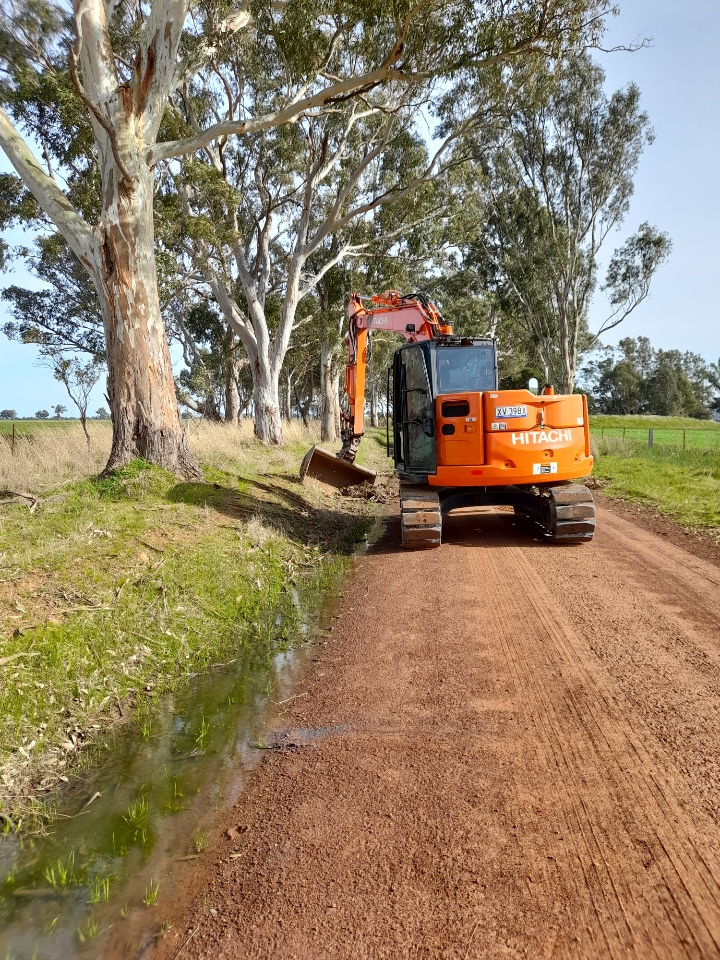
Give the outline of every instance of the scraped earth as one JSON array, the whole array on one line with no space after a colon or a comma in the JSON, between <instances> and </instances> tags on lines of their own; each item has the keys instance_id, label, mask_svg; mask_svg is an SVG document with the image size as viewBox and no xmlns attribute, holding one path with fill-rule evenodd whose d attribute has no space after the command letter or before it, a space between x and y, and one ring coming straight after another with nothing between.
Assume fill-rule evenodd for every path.
<instances>
[{"instance_id":1,"label":"scraped earth","mask_svg":"<svg viewBox=\"0 0 720 960\"><path fill-rule=\"evenodd\" d=\"M225 824L209 866L198 866L194 885L176 899L171 933L159 942L155 956L187 958L501 958L720 958L720 569L604 507L593 544L555 548L532 538L508 512L464 511L446 518L442 548L413 554L399 550L398 522L359 564L331 638L275 725L269 750Z\"/></svg>"}]
</instances>

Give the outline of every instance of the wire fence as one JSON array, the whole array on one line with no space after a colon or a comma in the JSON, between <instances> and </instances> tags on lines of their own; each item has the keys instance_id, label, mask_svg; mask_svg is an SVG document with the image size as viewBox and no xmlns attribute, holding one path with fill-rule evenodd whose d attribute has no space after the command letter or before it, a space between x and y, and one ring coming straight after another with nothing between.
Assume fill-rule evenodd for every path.
<instances>
[{"instance_id":1,"label":"wire fence","mask_svg":"<svg viewBox=\"0 0 720 960\"><path fill-rule=\"evenodd\" d=\"M616 438L652 449L659 447L673 448L679 451L691 450L707 452L714 451L720 451L720 429L703 428L695 429L673 428L661 428L591 427L591 434L596 438Z\"/></svg>"}]
</instances>

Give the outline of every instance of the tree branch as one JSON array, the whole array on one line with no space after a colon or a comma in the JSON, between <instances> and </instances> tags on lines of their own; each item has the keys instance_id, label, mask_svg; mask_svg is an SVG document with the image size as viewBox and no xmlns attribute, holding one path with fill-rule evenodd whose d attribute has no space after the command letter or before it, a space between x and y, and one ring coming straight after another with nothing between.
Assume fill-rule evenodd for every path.
<instances>
[{"instance_id":1,"label":"tree branch","mask_svg":"<svg viewBox=\"0 0 720 960\"><path fill-rule=\"evenodd\" d=\"M402 54L394 50L388 62L375 70L360 77L350 78L297 101L287 104L283 109L252 120L228 120L213 125L194 137L158 144L150 148L146 159L150 165L200 150L213 140L223 136L248 134L295 122L308 111L326 106L335 100L369 88L391 78L408 82L404 74L392 66Z\"/></svg>"},{"instance_id":2,"label":"tree branch","mask_svg":"<svg viewBox=\"0 0 720 960\"><path fill-rule=\"evenodd\" d=\"M66 238L72 250L92 275L95 259L95 240L91 229L85 221L77 212L55 182L44 171L22 137L12 123L4 109L0 108L0 145L20 177L48 216L59 230Z\"/></svg>"},{"instance_id":3,"label":"tree branch","mask_svg":"<svg viewBox=\"0 0 720 960\"><path fill-rule=\"evenodd\" d=\"M69 44L69 75L75 91L91 113L94 118L107 135L115 162L124 180L131 184L136 179L129 171L120 154L116 130L110 120L104 117L98 108L87 95L78 76L77 69L77 56L73 47Z\"/></svg>"}]
</instances>

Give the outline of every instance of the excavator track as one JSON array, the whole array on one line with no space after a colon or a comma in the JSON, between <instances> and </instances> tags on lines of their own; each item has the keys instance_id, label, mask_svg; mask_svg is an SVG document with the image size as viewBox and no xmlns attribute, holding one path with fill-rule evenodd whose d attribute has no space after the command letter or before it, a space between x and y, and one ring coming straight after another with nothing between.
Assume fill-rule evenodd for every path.
<instances>
[{"instance_id":1,"label":"excavator track","mask_svg":"<svg viewBox=\"0 0 720 960\"><path fill-rule=\"evenodd\" d=\"M595 509L592 493L586 486L568 483L544 488L541 494L543 502L543 529L545 534L553 543L578 543L592 540L595 529Z\"/></svg>"},{"instance_id":2,"label":"excavator track","mask_svg":"<svg viewBox=\"0 0 720 960\"><path fill-rule=\"evenodd\" d=\"M439 496L430 487L400 482L400 493L402 547L409 549L418 549L438 547L441 543L442 519Z\"/></svg>"}]
</instances>

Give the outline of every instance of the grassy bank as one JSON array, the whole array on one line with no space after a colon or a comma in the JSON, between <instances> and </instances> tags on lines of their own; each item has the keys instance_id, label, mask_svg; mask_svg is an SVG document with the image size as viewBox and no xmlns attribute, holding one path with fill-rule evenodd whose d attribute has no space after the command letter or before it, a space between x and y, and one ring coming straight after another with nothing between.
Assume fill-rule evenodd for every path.
<instances>
[{"instance_id":1,"label":"grassy bank","mask_svg":"<svg viewBox=\"0 0 720 960\"><path fill-rule=\"evenodd\" d=\"M296 427L284 449L267 449L251 440L248 429L194 424L190 441L204 471L205 483L185 483L161 470L137 462L103 481L91 478L106 457L109 431L99 423L89 450L78 425L37 435L10 463L0 458L5 474L0 485L35 493L41 498L32 513L24 502L4 500L0 508L0 811L13 818L45 816L55 788L102 745L108 726L132 716L142 724L152 723L152 701L213 664L229 660L247 645L271 643L279 630L291 629L293 590L320 590L337 572L368 525L372 507L362 500L348 500L297 480L297 467L311 439ZM278 627L276 612L281 608L287 615ZM364 458L375 455L369 444Z\"/></svg>"},{"instance_id":2,"label":"grassy bank","mask_svg":"<svg viewBox=\"0 0 720 960\"><path fill-rule=\"evenodd\" d=\"M679 417L639 416L592 416L590 422L591 432L594 437L610 437L633 441L648 446L649 440L649 430L653 431L653 447L671 447L682 450L716 451L720 454L720 424L710 421Z\"/></svg>"},{"instance_id":3,"label":"grassy bank","mask_svg":"<svg viewBox=\"0 0 720 960\"><path fill-rule=\"evenodd\" d=\"M626 428L644 430L651 428L669 430L704 430L717 431L720 436L720 423L709 420L699 420L695 418L683 417L669 417L646 415L591 415L591 429L595 432L604 428L614 430Z\"/></svg>"},{"instance_id":4,"label":"grassy bank","mask_svg":"<svg viewBox=\"0 0 720 960\"><path fill-rule=\"evenodd\" d=\"M670 517L688 527L703 530L720 539L720 453L712 450L690 449L683 451L677 448L658 446L649 451L646 442L607 436L593 439L593 446L596 457L594 472L606 495L641 504Z\"/></svg>"}]
</instances>

